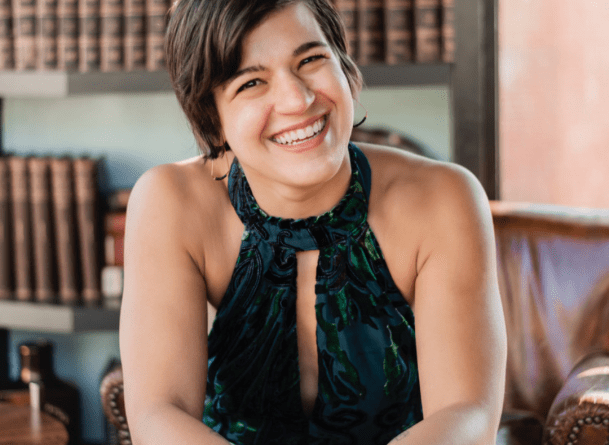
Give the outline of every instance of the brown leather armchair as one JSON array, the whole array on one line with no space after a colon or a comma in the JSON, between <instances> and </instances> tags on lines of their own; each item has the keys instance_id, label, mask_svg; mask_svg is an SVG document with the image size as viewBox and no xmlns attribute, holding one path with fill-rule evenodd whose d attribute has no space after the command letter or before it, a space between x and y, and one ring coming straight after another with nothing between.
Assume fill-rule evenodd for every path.
<instances>
[{"instance_id":1,"label":"brown leather armchair","mask_svg":"<svg viewBox=\"0 0 609 445\"><path fill-rule=\"evenodd\" d=\"M497 445L609 445L609 211L583 211L559 207L491 202L496 238L499 282L506 320L508 339L508 357L504 413L497 437ZM101 385L102 402L108 419L117 427L122 445L131 444L124 407L122 374L119 366L107 374Z\"/></svg>"}]
</instances>

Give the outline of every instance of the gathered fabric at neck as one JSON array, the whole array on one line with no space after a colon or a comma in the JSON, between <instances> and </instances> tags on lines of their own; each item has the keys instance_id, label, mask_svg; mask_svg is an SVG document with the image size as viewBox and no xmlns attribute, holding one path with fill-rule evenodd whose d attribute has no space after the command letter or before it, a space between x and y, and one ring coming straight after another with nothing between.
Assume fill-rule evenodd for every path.
<instances>
[{"instance_id":1,"label":"gathered fabric at neck","mask_svg":"<svg viewBox=\"0 0 609 445\"><path fill-rule=\"evenodd\" d=\"M413 312L393 281L377 241L367 222L368 201L370 196L371 172L366 156L353 144L349 144L349 153L352 175L346 194L333 209L321 215L303 219L283 219L267 215L257 204L241 166L235 160L229 174L229 195L234 208L244 225L241 248L229 286L220 304L208 342L208 377L204 422L233 443L252 444L311 444L315 443L362 444L385 444L399 433L422 419L422 414L416 356ZM318 393L310 417L306 416L302 407L296 321L296 252L319 249L315 288L316 300L318 367Z\"/></svg>"},{"instance_id":2,"label":"gathered fabric at neck","mask_svg":"<svg viewBox=\"0 0 609 445\"><path fill-rule=\"evenodd\" d=\"M292 248L297 251L316 250L340 241L347 236L356 236L358 231L362 231L367 215L368 200L370 189L370 169L360 171L357 161L357 152L364 156L358 148L350 148L350 159L352 175L347 192L338 204L331 210L319 216L315 216L303 219L285 219L267 215L259 206L252 193L241 166L237 162L233 165L230 172L229 187L229 195L236 212L246 227L246 231L254 231L265 241Z\"/></svg>"}]
</instances>

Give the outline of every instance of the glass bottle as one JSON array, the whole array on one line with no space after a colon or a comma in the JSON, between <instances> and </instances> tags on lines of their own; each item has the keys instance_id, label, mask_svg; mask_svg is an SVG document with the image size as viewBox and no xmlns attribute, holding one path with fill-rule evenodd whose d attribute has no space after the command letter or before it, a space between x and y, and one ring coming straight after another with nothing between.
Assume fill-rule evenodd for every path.
<instances>
[{"instance_id":1,"label":"glass bottle","mask_svg":"<svg viewBox=\"0 0 609 445\"><path fill-rule=\"evenodd\" d=\"M64 423L69 433L70 439L69 445L80 445L80 394L76 386L57 377L54 372L53 359L53 344L47 340L39 340L34 342L27 342L19 345L21 365L20 379L23 386L28 389L30 382L39 382L43 390L43 396L42 409ZM28 404L29 402L29 390L25 389L28 394Z\"/></svg>"}]
</instances>

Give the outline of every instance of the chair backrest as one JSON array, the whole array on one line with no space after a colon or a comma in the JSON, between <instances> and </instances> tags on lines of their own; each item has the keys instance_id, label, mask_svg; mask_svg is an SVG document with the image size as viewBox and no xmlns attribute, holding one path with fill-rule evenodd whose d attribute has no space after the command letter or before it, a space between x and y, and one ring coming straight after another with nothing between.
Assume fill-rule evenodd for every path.
<instances>
[{"instance_id":1,"label":"chair backrest","mask_svg":"<svg viewBox=\"0 0 609 445\"><path fill-rule=\"evenodd\" d=\"M598 349L609 351L609 211L568 208L553 206L491 202L495 229L500 290L504 307L508 336L508 355L505 409L521 409L534 412L545 420L552 402L576 363L584 356Z\"/></svg>"}]
</instances>

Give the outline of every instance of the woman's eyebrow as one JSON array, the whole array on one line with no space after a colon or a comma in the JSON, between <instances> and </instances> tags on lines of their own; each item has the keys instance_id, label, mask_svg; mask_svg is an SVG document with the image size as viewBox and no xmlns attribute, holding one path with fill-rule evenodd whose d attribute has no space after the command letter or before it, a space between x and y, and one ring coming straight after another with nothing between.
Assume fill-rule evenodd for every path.
<instances>
[{"instance_id":1,"label":"woman's eyebrow","mask_svg":"<svg viewBox=\"0 0 609 445\"><path fill-rule=\"evenodd\" d=\"M329 46L325 43L320 41L312 41L303 44L296 48L293 53L293 56L296 57L313 48L321 47L325 48Z\"/></svg>"},{"instance_id":2,"label":"woman's eyebrow","mask_svg":"<svg viewBox=\"0 0 609 445\"><path fill-rule=\"evenodd\" d=\"M227 89L225 88L236 79L241 76L245 74L264 71L267 69L265 67L261 65L256 65L258 66L252 66L241 69L236 72L226 80L223 84L223 89Z\"/></svg>"}]
</instances>

